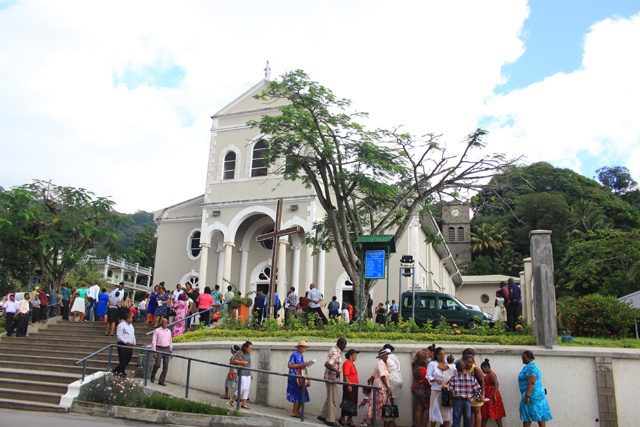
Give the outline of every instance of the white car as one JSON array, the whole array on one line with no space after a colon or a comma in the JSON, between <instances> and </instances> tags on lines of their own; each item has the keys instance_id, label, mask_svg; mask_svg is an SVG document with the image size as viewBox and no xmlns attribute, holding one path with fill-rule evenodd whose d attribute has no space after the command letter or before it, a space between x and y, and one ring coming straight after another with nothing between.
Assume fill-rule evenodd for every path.
<instances>
[{"instance_id":1,"label":"white car","mask_svg":"<svg viewBox=\"0 0 640 427\"><path fill-rule=\"evenodd\" d=\"M486 317L491 321L493 320L493 318L492 314L488 313L483 311L479 306L471 304L464 304L470 309L476 311L483 312Z\"/></svg>"}]
</instances>

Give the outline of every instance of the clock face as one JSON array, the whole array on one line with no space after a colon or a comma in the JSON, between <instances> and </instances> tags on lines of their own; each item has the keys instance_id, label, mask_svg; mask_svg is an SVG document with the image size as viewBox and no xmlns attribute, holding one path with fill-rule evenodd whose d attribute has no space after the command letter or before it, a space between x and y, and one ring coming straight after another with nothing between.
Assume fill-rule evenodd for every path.
<instances>
[{"instance_id":1,"label":"clock face","mask_svg":"<svg viewBox=\"0 0 640 427\"><path fill-rule=\"evenodd\" d=\"M459 209L455 208L456 209L453 209L451 213L455 217L459 216L460 213Z\"/></svg>"}]
</instances>

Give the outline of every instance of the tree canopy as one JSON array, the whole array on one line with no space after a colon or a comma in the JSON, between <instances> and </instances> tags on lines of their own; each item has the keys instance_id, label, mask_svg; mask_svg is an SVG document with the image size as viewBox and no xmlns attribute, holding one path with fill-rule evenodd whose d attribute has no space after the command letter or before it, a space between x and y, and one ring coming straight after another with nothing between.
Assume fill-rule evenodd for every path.
<instances>
[{"instance_id":1,"label":"tree canopy","mask_svg":"<svg viewBox=\"0 0 640 427\"><path fill-rule=\"evenodd\" d=\"M437 134L430 133L420 137L397 130L367 129L359 121L367 114L349 111L352 103L348 100L337 97L332 91L313 81L301 69L284 74L278 81L273 81L257 98L268 101L287 100L277 116L265 116L259 121L249 123L264 133L268 147L265 154L265 162L288 180L300 180L306 185L313 188L326 214L325 221L316 225L316 231L306 236L308 242L326 249L333 248L354 285L354 295L360 296L360 249L354 242L364 234L393 234L396 241L402 236L410 223L411 218L422 210L426 202L457 194L463 188L478 188L480 180L488 178L514 162L499 155L479 155L486 132L478 128L463 141L458 154L449 153ZM366 282L366 288L375 284Z\"/></svg>"},{"instance_id":2,"label":"tree canopy","mask_svg":"<svg viewBox=\"0 0 640 427\"><path fill-rule=\"evenodd\" d=\"M34 269L42 282L58 288L71 269L84 257L88 250L99 244L107 246L117 243L118 235L113 229L123 221L123 217L111 209L114 203L107 198L95 196L93 192L80 188L58 186L49 182L34 179L33 183L13 188L0 193L0 247L2 247L2 265L7 265L13 275L19 276L25 273L17 268L21 260L28 260L27 265Z\"/></svg>"}]
</instances>

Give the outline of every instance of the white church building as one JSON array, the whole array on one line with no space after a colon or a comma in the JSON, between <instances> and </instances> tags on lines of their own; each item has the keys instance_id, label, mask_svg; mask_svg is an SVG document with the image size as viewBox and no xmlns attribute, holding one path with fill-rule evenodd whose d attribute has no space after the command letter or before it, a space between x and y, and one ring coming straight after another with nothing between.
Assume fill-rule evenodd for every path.
<instances>
[{"instance_id":1,"label":"white church building","mask_svg":"<svg viewBox=\"0 0 640 427\"><path fill-rule=\"evenodd\" d=\"M268 292L270 276L274 271L271 261L273 240L257 242L255 237L274 230L277 199L283 198L282 229L298 225L304 232L311 232L314 222L323 217L324 213L312 188L306 188L300 181L287 181L266 168L261 155L265 149L265 142L258 129L247 126L248 120L259 120L261 116L278 114L281 103L270 103L253 99L270 83L267 77L212 116L211 138L204 195L183 201L155 212L154 219L158 226L158 239L153 282L164 281L170 289L178 283L192 282L200 287L220 285L223 290L232 282L245 296L257 291ZM462 283L462 277L446 244L427 244L423 226L431 233L441 233L432 217L420 220L416 216L400 241L396 243L396 253L390 258L389 277L389 300L397 300L400 292L411 289L413 280L416 290L435 290L453 294ZM325 297L325 305L335 295L341 303L346 297L353 303L351 283L336 254L322 251L314 252L314 248L303 243L302 236L296 233L278 238L277 291L282 300L291 286L302 296L313 282ZM400 257L410 254L416 262L414 278L400 279ZM375 305L387 299L386 280L379 280L371 292Z\"/></svg>"}]
</instances>

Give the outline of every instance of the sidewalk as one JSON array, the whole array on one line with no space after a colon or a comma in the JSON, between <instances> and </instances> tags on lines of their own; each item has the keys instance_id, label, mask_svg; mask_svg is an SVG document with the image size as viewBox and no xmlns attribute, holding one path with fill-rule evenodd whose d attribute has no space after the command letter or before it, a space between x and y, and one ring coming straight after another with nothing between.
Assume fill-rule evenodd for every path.
<instances>
[{"instance_id":1,"label":"sidewalk","mask_svg":"<svg viewBox=\"0 0 640 427\"><path fill-rule=\"evenodd\" d=\"M240 412L247 417L256 418L266 418L288 427L301 427L309 424L316 425L325 425L316 419L318 414L305 414L304 422L297 418L290 417L290 412L291 408L283 409L260 405L253 402L249 402L250 410L240 408ZM228 404L227 400L223 399L218 395L190 388L189 391L189 400L212 404L214 406L227 408L231 408ZM149 381L146 388L155 391L176 397L185 398L185 387L167 383L167 386L161 386L156 383L152 383Z\"/></svg>"}]
</instances>

